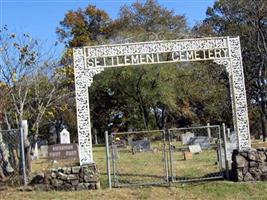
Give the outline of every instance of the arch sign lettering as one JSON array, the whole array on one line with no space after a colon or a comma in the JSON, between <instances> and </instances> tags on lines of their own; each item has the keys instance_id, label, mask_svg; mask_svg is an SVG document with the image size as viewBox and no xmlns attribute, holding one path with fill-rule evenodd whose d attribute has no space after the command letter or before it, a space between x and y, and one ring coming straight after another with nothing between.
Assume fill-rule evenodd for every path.
<instances>
[{"instance_id":1,"label":"arch sign lettering","mask_svg":"<svg viewBox=\"0 0 267 200\"><path fill-rule=\"evenodd\" d=\"M74 62L75 82L78 130L80 165L88 164L93 162L91 131L89 101L88 88L92 84L94 76L102 71L106 68L113 67L144 65L177 62L187 62L211 60L221 65L225 66L229 76L233 115L234 126L235 132L238 137L238 145L240 150L249 148L251 147L248 114L242 62L240 42L239 37L215 37L211 38L202 38L164 41L157 41L133 43L118 44L94 46L89 46L73 49Z\"/></svg>"}]
</instances>

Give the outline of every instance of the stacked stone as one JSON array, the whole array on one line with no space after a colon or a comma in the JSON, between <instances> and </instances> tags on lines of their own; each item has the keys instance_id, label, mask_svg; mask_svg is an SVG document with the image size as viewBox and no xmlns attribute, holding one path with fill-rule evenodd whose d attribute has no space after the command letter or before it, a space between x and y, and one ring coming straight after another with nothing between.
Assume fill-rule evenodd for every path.
<instances>
[{"instance_id":1,"label":"stacked stone","mask_svg":"<svg viewBox=\"0 0 267 200\"><path fill-rule=\"evenodd\" d=\"M265 148L259 148L255 149L245 150L242 151L234 150L232 157L232 165L233 179L236 181L266 181L267 179L267 149Z\"/></svg>"},{"instance_id":2,"label":"stacked stone","mask_svg":"<svg viewBox=\"0 0 267 200\"><path fill-rule=\"evenodd\" d=\"M64 190L68 191L81 190L96 189L100 189L99 173L98 172L95 164L92 164L83 166L66 167L58 168L50 170L44 177L43 181L39 181L39 183L37 184L32 184L40 188L44 188L43 187L55 190Z\"/></svg>"}]
</instances>

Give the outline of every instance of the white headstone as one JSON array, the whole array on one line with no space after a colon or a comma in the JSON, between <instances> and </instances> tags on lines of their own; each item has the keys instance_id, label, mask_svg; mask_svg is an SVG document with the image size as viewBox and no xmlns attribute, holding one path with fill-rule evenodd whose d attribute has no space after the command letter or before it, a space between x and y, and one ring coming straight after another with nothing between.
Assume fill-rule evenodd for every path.
<instances>
[{"instance_id":1,"label":"white headstone","mask_svg":"<svg viewBox=\"0 0 267 200\"><path fill-rule=\"evenodd\" d=\"M39 155L38 146L37 142L35 143L34 152L34 159L38 159L37 160L39 159Z\"/></svg>"},{"instance_id":2,"label":"white headstone","mask_svg":"<svg viewBox=\"0 0 267 200\"><path fill-rule=\"evenodd\" d=\"M182 144L185 145L189 144L191 138L194 138L194 133L188 132L184 133L186 134L182 134Z\"/></svg>"},{"instance_id":3,"label":"white headstone","mask_svg":"<svg viewBox=\"0 0 267 200\"><path fill-rule=\"evenodd\" d=\"M43 145L40 147L40 151L39 154L41 158L47 158L48 156L48 145Z\"/></svg>"},{"instance_id":4,"label":"white headstone","mask_svg":"<svg viewBox=\"0 0 267 200\"><path fill-rule=\"evenodd\" d=\"M196 153L200 153L202 150L201 151L201 146L198 144L194 145L189 145L189 151L194 154Z\"/></svg>"},{"instance_id":5,"label":"white headstone","mask_svg":"<svg viewBox=\"0 0 267 200\"><path fill-rule=\"evenodd\" d=\"M70 144L70 133L64 128L60 133L60 144Z\"/></svg>"}]
</instances>

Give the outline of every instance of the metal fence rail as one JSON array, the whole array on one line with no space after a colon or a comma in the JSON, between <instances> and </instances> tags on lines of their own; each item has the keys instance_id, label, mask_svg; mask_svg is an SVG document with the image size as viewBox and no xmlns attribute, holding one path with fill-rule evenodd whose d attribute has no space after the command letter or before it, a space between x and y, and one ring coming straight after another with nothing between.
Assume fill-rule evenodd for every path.
<instances>
[{"instance_id":1,"label":"metal fence rail","mask_svg":"<svg viewBox=\"0 0 267 200\"><path fill-rule=\"evenodd\" d=\"M6 184L12 184L12 185L16 184L20 184L20 156L20 130L18 129L13 129L11 130L0 130L0 182Z\"/></svg>"}]
</instances>

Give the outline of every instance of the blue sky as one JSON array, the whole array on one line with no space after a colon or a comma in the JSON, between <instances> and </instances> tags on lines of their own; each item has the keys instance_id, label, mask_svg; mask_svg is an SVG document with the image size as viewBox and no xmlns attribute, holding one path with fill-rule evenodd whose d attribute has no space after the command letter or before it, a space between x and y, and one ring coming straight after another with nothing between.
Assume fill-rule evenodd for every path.
<instances>
[{"instance_id":1,"label":"blue sky","mask_svg":"<svg viewBox=\"0 0 267 200\"><path fill-rule=\"evenodd\" d=\"M3 26L4 24L8 25L9 29L15 32L25 32L40 40L44 41L47 47L53 45L57 40L57 36L55 32L56 28L64 17L64 14L69 10L75 10L78 8L84 8L89 4L93 4L109 13L112 18L116 18L120 7L125 4L129 5L136 0L0 0L0 25ZM157 0L160 4L170 9L174 9L177 14L185 14L190 26L194 25L198 21L200 21L205 18L205 13L208 6L212 6L215 0ZM59 44L57 51L59 52L62 50L63 46Z\"/></svg>"}]
</instances>

